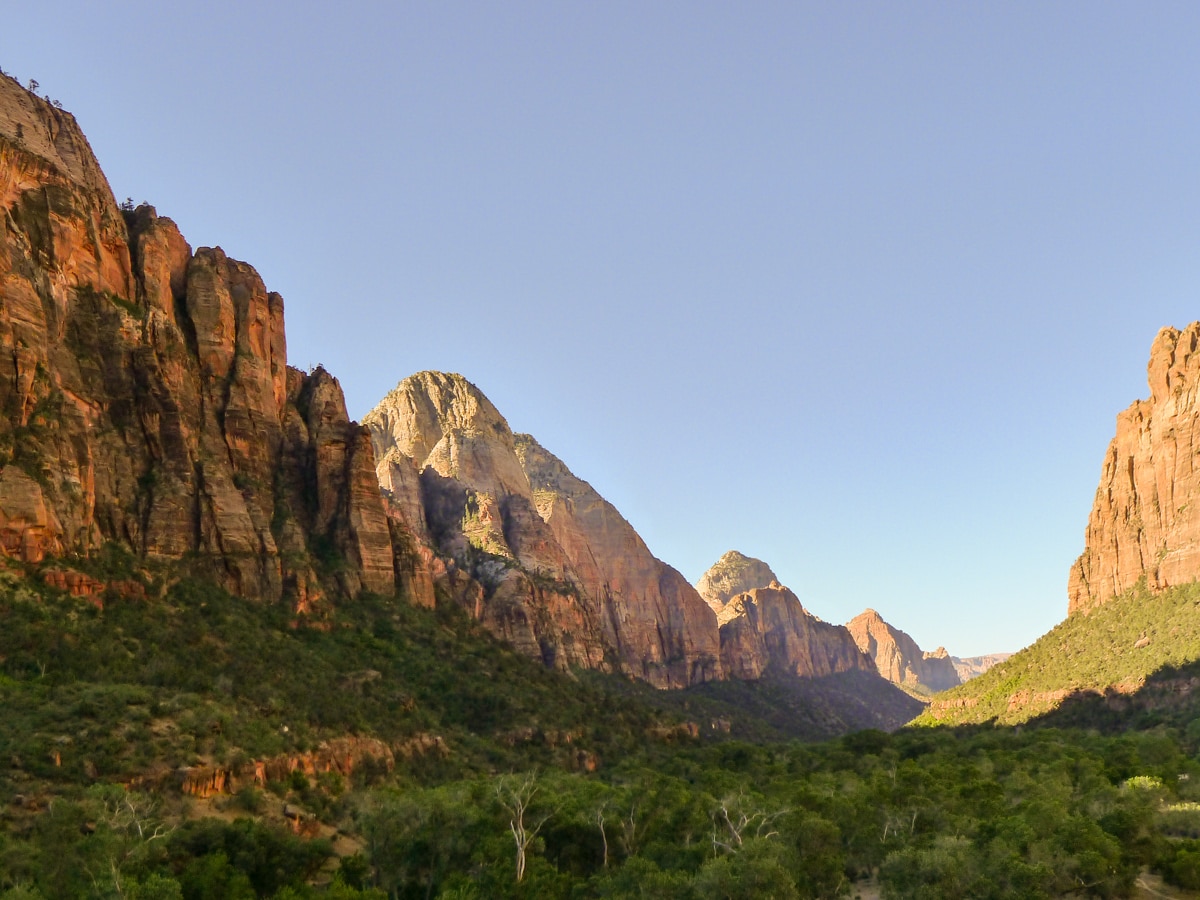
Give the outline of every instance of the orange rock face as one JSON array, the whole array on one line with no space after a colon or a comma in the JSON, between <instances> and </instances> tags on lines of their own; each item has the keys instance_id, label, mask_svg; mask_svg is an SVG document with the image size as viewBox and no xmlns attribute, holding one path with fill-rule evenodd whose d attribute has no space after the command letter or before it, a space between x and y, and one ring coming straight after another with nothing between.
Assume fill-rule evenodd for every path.
<instances>
[{"instance_id":1,"label":"orange rock face","mask_svg":"<svg viewBox=\"0 0 1200 900\"><path fill-rule=\"evenodd\" d=\"M422 734L394 748L376 738L346 737L322 742L315 751L277 756L264 760L256 760L234 768L215 766L192 766L179 771L181 793L202 798L235 792L246 786L266 787L269 783L283 781L293 772L301 772L309 777L333 772L348 777L370 760L390 771L394 768L396 754L409 758L430 753L445 756L449 751L441 737Z\"/></svg>"},{"instance_id":2,"label":"orange rock face","mask_svg":"<svg viewBox=\"0 0 1200 900\"><path fill-rule=\"evenodd\" d=\"M953 660L942 647L930 653L923 651L910 636L884 621L875 610L868 609L852 620L846 626L859 648L873 660L880 675L895 684L913 687L923 687L934 693L946 690L961 683Z\"/></svg>"},{"instance_id":3,"label":"orange rock face","mask_svg":"<svg viewBox=\"0 0 1200 900\"><path fill-rule=\"evenodd\" d=\"M267 291L255 270L212 247L193 252L171 221L151 209L120 210L74 118L27 92L10 78L0 77L0 198L6 217L0 236L0 551L30 562L61 553L89 553L107 541L118 541L147 556L207 560L215 577L233 593L310 607L325 597L394 589L396 567L368 435L348 419L338 383L321 369L309 375L287 368L282 297ZM322 561L336 552L349 564L323 567Z\"/></svg>"},{"instance_id":4,"label":"orange rock face","mask_svg":"<svg viewBox=\"0 0 1200 900\"><path fill-rule=\"evenodd\" d=\"M1137 401L1117 416L1116 436L1109 445L1085 535L1085 550L1072 567L1068 583L1069 613L1086 612L1134 586L1144 576L1150 589L1157 590L1200 578L1200 466L1196 462L1200 449L1200 356L1196 352L1200 334L1200 323L1193 323L1182 331L1170 327L1161 330L1153 343L1148 370L1151 398Z\"/></svg>"},{"instance_id":5,"label":"orange rock face","mask_svg":"<svg viewBox=\"0 0 1200 900\"><path fill-rule=\"evenodd\" d=\"M857 670L875 673L874 665L859 649L846 628L823 622L805 610L796 595L776 582L766 588L757 588L731 598L718 614L722 660L726 671L733 677L757 679L770 667L804 677L821 677L841 672Z\"/></svg>"}]
</instances>

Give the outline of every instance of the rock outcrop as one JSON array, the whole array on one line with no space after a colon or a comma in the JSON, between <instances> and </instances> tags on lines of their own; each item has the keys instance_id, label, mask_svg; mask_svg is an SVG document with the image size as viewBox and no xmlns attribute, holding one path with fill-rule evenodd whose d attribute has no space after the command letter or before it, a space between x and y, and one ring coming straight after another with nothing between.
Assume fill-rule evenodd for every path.
<instances>
[{"instance_id":1,"label":"rock outcrop","mask_svg":"<svg viewBox=\"0 0 1200 900\"><path fill-rule=\"evenodd\" d=\"M1159 332L1152 346L1148 368L1150 399L1137 401L1117 416L1116 435L1109 446L1085 534L1085 549L1071 569L1068 586L1069 614L1087 611L1130 589L1142 578L1152 591L1200 578L1200 467L1195 463L1200 450L1200 356L1196 352L1200 334L1200 323L1193 323L1182 331L1168 327Z\"/></svg>"},{"instance_id":2,"label":"rock outcrop","mask_svg":"<svg viewBox=\"0 0 1200 900\"><path fill-rule=\"evenodd\" d=\"M874 661L876 669L882 677L900 686L923 693L936 693L958 685L961 681L951 658L944 648L929 652L924 652L908 634L888 624L874 609L868 609L848 623L847 628L859 648Z\"/></svg>"},{"instance_id":3,"label":"rock outcrop","mask_svg":"<svg viewBox=\"0 0 1200 900\"><path fill-rule=\"evenodd\" d=\"M821 677L856 670L875 674L875 668L870 659L861 652L846 628L824 622L805 610L796 595L774 581L770 586L751 590L731 598L718 613L722 664L731 677L755 679L772 670L808 677Z\"/></svg>"},{"instance_id":4,"label":"rock outcrop","mask_svg":"<svg viewBox=\"0 0 1200 900\"><path fill-rule=\"evenodd\" d=\"M451 562L438 582L493 631L521 650L558 666L613 667L661 687L679 687L721 677L718 637L714 614L680 573L655 558L628 522L606 501L529 436L514 434L500 413L477 388L459 375L423 372L405 379L364 418L373 440L378 472L396 529L417 547L428 546Z\"/></svg>"},{"instance_id":5,"label":"rock outcrop","mask_svg":"<svg viewBox=\"0 0 1200 900\"><path fill-rule=\"evenodd\" d=\"M181 794L201 798L224 794L232 794L248 786L264 788L270 784L285 781L294 771L312 777L327 773L336 773L348 778L365 765L374 765L389 772L394 769L397 756L408 758L418 755L449 756L449 748L440 736L423 733L393 746L378 739L358 736L338 738L322 742L313 750L276 756L263 760L255 760L231 767L200 765L183 768L175 774Z\"/></svg>"},{"instance_id":6,"label":"rock outcrop","mask_svg":"<svg viewBox=\"0 0 1200 900\"><path fill-rule=\"evenodd\" d=\"M697 591L717 613L735 596L757 588L764 588L778 582L776 575L765 562L744 555L734 549L722 555L714 565L708 569L696 584Z\"/></svg>"},{"instance_id":7,"label":"rock outcrop","mask_svg":"<svg viewBox=\"0 0 1200 900\"><path fill-rule=\"evenodd\" d=\"M107 541L117 541L148 557L192 558L234 593L308 608L325 596L394 590L396 566L368 434L348 418L338 382L321 369L309 374L287 367L282 297L267 290L255 270L212 247L192 251L173 222L148 207L120 209L74 117L29 93L9 77L0 77L0 200L5 212L0 247L0 550L33 563L48 555L91 553Z\"/></svg>"}]
</instances>

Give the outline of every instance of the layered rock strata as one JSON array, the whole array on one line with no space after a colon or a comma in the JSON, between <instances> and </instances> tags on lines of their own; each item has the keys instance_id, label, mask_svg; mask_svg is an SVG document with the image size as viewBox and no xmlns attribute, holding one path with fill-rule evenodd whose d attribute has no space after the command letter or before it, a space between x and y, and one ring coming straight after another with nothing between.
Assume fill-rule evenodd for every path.
<instances>
[{"instance_id":1,"label":"layered rock strata","mask_svg":"<svg viewBox=\"0 0 1200 900\"><path fill-rule=\"evenodd\" d=\"M889 624L874 609L868 609L848 623L846 627L861 650L873 660L880 675L895 684L918 691L936 693L957 686L961 682L953 661L943 647L931 652L923 651L909 635Z\"/></svg>"},{"instance_id":2,"label":"layered rock strata","mask_svg":"<svg viewBox=\"0 0 1200 900\"><path fill-rule=\"evenodd\" d=\"M796 595L775 581L768 587L756 588L732 597L717 615L720 631L721 657L724 668L733 678L758 679L770 669L808 677L819 677L856 670L875 674L875 668L870 659L861 652L846 628L824 622L805 610Z\"/></svg>"},{"instance_id":3,"label":"layered rock strata","mask_svg":"<svg viewBox=\"0 0 1200 900\"><path fill-rule=\"evenodd\" d=\"M1071 568L1068 585L1069 613L1087 611L1130 589L1142 578L1152 591L1200 578L1200 464L1200 356L1196 352L1200 334L1200 323L1193 323L1185 329L1163 328L1153 342L1148 369L1150 399L1137 401L1117 416L1116 434L1108 448L1085 535L1085 549Z\"/></svg>"},{"instance_id":4,"label":"layered rock strata","mask_svg":"<svg viewBox=\"0 0 1200 900\"><path fill-rule=\"evenodd\" d=\"M765 588L779 580L766 562L745 555L735 550L730 550L721 556L716 563L705 572L696 585L697 591L717 613L735 596L757 588Z\"/></svg>"},{"instance_id":5,"label":"layered rock strata","mask_svg":"<svg viewBox=\"0 0 1200 900\"><path fill-rule=\"evenodd\" d=\"M282 297L267 290L255 270L214 248L191 249L173 222L148 207L120 209L74 117L33 96L9 77L0 77L0 277L0 550L33 563L47 555L88 554L107 541L117 541L148 557L193 558L233 593L309 607L326 594L394 591L396 566L368 434L348 418L340 387L323 369L307 374L287 366Z\"/></svg>"},{"instance_id":6,"label":"layered rock strata","mask_svg":"<svg viewBox=\"0 0 1200 900\"><path fill-rule=\"evenodd\" d=\"M424 371L403 381L363 419L373 438L379 476L398 531L452 561L438 581L496 634L552 665L615 668L661 687L680 687L722 677L715 615L680 573L654 557L629 523L604 499L528 435L515 435L501 414L476 387L457 375Z\"/></svg>"}]
</instances>

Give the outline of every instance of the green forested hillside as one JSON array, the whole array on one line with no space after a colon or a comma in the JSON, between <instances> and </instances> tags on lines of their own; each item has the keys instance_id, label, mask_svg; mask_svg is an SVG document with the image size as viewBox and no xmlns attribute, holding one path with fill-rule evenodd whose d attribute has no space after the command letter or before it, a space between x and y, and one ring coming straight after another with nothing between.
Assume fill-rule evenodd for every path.
<instances>
[{"instance_id":1,"label":"green forested hillside","mask_svg":"<svg viewBox=\"0 0 1200 900\"><path fill-rule=\"evenodd\" d=\"M555 674L506 650L449 606L427 612L396 598L365 597L320 620L298 623L279 607L238 600L179 570L152 570L115 550L97 559L71 563L105 581L138 583L143 591L104 594L102 607L47 586L38 570L6 569L0 577L0 887L1 898L496 898L779 898L852 896L871 877L887 898L1127 896L1140 872L1152 868L1177 885L1200 889L1200 772L1185 728L1110 736L1072 730L914 729L891 735L873 729L817 744L795 741L851 721L859 684L769 680L670 693L595 673ZM350 775L268 767L266 784L245 781L194 797L182 791L188 772L251 771L253 762L297 760L348 737L388 747L393 761L361 759Z\"/></svg>"},{"instance_id":2,"label":"green forested hillside","mask_svg":"<svg viewBox=\"0 0 1200 900\"><path fill-rule=\"evenodd\" d=\"M1133 692L1153 673L1167 666L1177 667L1200 659L1200 584L1192 583L1154 594L1140 587L1088 613L1069 617L1029 647L975 679L938 696L930 710L919 719L918 724L951 724L993 721L1002 724L1017 724L1051 711L1070 695L1089 692Z\"/></svg>"}]
</instances>

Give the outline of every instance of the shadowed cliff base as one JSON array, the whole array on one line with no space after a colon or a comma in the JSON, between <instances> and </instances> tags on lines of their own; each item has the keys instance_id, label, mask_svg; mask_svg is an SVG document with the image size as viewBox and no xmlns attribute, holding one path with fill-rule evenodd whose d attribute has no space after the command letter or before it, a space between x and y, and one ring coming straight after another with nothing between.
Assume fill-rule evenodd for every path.
<instances>
[{"instance_id":1,"label":"shadowed cliff base","mask_svg":"<svg viewBox=\"0 0 1200 900\"><path fill-rule=\"evenodd\" d=\"M1110 734L1166 728L1178 730L1189 746L1200 747L1200 659L1180 666L1166 664L1149 675L1141 686L1131 691L1119 686L1111 686L1098 690L1076 690L1063 697L1056 708L1029 720L1029 726L1085 729Z\"/></svg>"},{"instance_id":2,"label":"shadowed cliff base","mask_svg":"<svg viewBox=\"0 0 1200 900\"><path fill-rule=\"evenodd\" d=\"M924 704L874 674L861 670L852 670L816 678L799 677L786 672L770 670L755 682L733 680L703 685L690 689L684 694L715 699L728 703L738 710L747 730L741 734L734 730L734 736L761 739L775 737L817 741L868 729L893 731L903 726L924 708ZM762 723L768 724L776 735L750 732L749 727L760 728Z\"/></svg>"}]
</instances>

